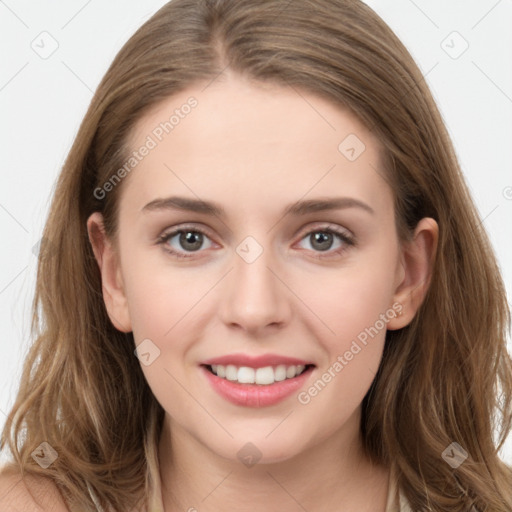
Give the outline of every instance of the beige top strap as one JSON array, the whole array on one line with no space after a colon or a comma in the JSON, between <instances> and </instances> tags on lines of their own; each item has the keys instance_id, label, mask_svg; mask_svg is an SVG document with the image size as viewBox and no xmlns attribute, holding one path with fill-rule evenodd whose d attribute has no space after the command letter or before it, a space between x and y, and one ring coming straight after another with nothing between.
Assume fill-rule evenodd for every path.
<instances>
[{"instance_id":1,"label":"beige top strap","mask_svg":"<svg viewBox=\"0 0 512 512\"><path fill-rule=\"evenodd\" d=\"M390 471L390 475L388 491L388 498L386 508L386 512L413 512L408 501L397 486L397 480L395 470L393 465Z\"/></svg>"}]
</instances>

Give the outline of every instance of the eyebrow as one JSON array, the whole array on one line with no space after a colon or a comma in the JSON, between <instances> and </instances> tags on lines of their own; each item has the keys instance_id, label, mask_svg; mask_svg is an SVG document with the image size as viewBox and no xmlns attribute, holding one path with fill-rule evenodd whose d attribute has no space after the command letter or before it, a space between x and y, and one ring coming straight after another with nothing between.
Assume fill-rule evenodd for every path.
<instances>
[{"instance_id":1,"label":"eyebrow","mask_svg":"<svg viewBox=\"0 0 512 512\"><path fill-rule=\"evenodd\" d=\"M283 211L283 215L303 216L315 212L349 208L359 208L371 214L375 214L375 211L367 204L357 199L349 197L336 197L334 198L320 198L308 200L302 200L287 206ZM144 213L152 211L171 210L180 210L221 217L226 218L226 213L223 207L213 202L190 198L175 196L172 197L155 199L144 206L141 211Z\"/></svg>"}]
</instances>

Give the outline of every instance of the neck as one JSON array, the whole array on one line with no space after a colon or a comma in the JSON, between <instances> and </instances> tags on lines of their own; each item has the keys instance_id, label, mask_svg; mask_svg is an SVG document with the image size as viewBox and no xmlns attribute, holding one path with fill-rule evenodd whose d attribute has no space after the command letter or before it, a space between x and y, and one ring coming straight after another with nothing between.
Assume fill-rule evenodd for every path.
<instances>
[{"instance_id":1,"label":"neck","mask_svg":"<svg viewBox=\"0 0 512 512\"><path fill-rule=\"evenodd\" d=\"M218 455L166 416L159 445L160 472L162 483L162 499L166 512L191 511L211 512L236 508L237 512L268 512L270 503L275 510L314 510L319 512L336 510L366 512L385 512L389 480L389 470L381 466L375 466L363 456L359 425L360 415L356 414L344 425L343 429L317 444L280 462L268 463L258 463L249 467L236 460L227 459Z\"/></svg>"}]
</instances>

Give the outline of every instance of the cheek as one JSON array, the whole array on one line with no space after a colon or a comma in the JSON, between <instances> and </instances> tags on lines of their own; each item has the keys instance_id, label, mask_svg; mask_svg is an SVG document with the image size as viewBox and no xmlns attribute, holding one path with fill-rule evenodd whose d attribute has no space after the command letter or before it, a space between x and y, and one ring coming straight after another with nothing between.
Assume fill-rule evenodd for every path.
<instances>
[{"instance_id":1,"label":"cheek","mask_svg":"<svg viewBox=\"0 0 512 512\"><path fill-rule=\"evenodd\" d=\"M323 294L316 288L316 295L310 295L311 309L320 312L322 323L314 320L317 343L322 345L325 356L312 384L296 397L311 419L322 415L324 410L329 410L333 418L325 429L336 429L340 421L346 420L360 404L374 380L381 361L385 341L387 321L394 317L395 311L391 306L392 298L389 274L374 266L356 272L355 268L347 275L335 280L326 280Z\"/></svg>"},{"instance_id":2,"label":"cheek","mask_svg":"<svg viewBox=\"0 0 512 512\"><path fill-rule=\"evenodd\" d=\"M334 416L340 418L350 414L361 403L377 373L383 353L387 324L396 314L392 307L394 274L397 254L392 248L384 244L354 259L349 264L330 273L318 273L315 279L304 283L303 293L311 310L318 313L318 317L309 314L306 318L311 318L308 329L315 331L317 343L322 345L325 357L317 371L316 380L298 398L300 404L307 405L306 409L313 417L325 410L337 411Z\"/></svg>"},{"instance_id":3,"label":"cheek","mask_svg":"<svg viewBox=\"0 0 512 512\"><path fill-rule=\"evenodd\" d=\"M302 288L302 296L307 297L306 303L310 310L316 312L321 325L322 338L327 344L329 353L335 350L347 350L352 340L358 338L364 341L364 333L375 326L381 335L379 339L384 340L386 322L382 323L381 314L392 315L394 272L396 261L396 254L388 248L370 253L359 259L354 258L350 264L328 272L320 272L312 279L304 282Z\"/></svg>"},{"instance_id":4,"label":"cheek","mask_svg":"<svg viewBox=\"0 0 512 512\"><path fill-rule=\"evenodd\" d=\"M161 249L155 248L149 253L145 251L134 251L123 259L123 274L126 285L127 306L132 324L134 336L136 341L147 337L162 340L170 335L169 331L192 309L198 298L201 287L190 271L182 270L175 266L166 265L164 257L158 253Z\"/></svg>"},{"instance_id":5,"label":"cheek","mask_svg":"<svg viewBox=\"0 0 512 512\"><path fill-rule=\"evenodd\" d=\"M144 351L150 353L149 365L139 356L145 378L154 395L167 412L173 417L180 418L184 417L183 413L190 405L190 399L180 383L185 383L188 370L186 356L188 348L195 340L193 333L197 312L195 308L200 307L200 303L195 306L206 292L187 273L162 265L162 259L157 266L156 262L148 263L150 259L147 254L140 257L135 253L125 259L126 271L125 279L129 313L132 324L133 335L136 347L145 347Z\"/></svg>"}]
</instances>

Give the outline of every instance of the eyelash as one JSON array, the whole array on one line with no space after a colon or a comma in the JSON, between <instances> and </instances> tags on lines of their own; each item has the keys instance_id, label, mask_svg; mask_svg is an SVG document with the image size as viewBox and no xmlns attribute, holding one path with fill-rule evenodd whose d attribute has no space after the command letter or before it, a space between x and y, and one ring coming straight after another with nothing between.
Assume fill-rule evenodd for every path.
<instances>
[{"instance_id":1,"label":"eyelash","mask_svg":"<svg viewBox=\"0 0 512 512\"><path fill-rule=\"evenodd\" d=\"M355 239L351 236L334 228L329 225L323 227L317 228L305 233L301 240L314 233L328 233L338 236L341 241L349 247L342 247L332 252L324 251L330 255L328 256L314 256L315 258L324 259L339 255L344 252L350 247L355 246ZM200 251L195 251L190 253L190 255L185 255L181 252L171 249L165 244L176 235L185 232L199 233L209 238L210 238L206 232L196 227L190 226L184 226L162 235L157 238L157 244L164 245L164 250L174 256L178 258L188 259L194 256L194 252L202 252ZM322 251L315 251L320 253Z\"/></svg>"}]
</instances>

